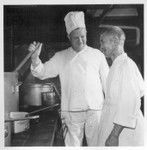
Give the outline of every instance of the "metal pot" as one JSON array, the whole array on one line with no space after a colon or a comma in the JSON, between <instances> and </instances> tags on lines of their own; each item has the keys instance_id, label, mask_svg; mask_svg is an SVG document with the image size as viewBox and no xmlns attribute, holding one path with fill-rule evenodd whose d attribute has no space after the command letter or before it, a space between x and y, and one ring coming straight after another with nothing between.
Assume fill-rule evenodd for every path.
<instances>
[{"instance_id":1,"label":"metal pot","mask_svg":"<svg viewBox=\"0 0 147 150\"><path fill-rule=\"evenodd\" d=\"M39 116L35 116L27 117L25 116L29 114L28 112L10 112L10 119L4 121L7 122L13 122L12 127L12 131L13 133L17 133L22 132L28 130L30 126L30 121L29 123L30 119L35 119L39 118Z\"/></svg>"},{"instance_id":2,"label":"metal pot","mask_svg":"<svg viewBox=\"0 0 147 150\"><path fill-rule=\"evenodd\" d=\"M55 96L55 92L51 91L49 92L43 92L41 93L42 97L42 104L47 106L54 105L56 102Z\"/></svg>"},{"instance_id":3,"label":"metal pot","mask_svg":"<svg viewBox=\"0 0 147 150\"><path fill-rule=\"evenodd\" d=\"M41 102L45 102L43 101L42 100L42 93L49 93L47 92L54 93L54 89L52 84L43 84L31 83L27 83L29 84L25 84L23 87L21 93L22 91L21 95L22 93L22 100L21 105L27 105L36 106L40 106L44 104ZM53 93L52 96L54 95L55 96ZM44 95L43 97L45 97ZM53 98L52 99L53 101Z\"/></svg>"}]
</instances>

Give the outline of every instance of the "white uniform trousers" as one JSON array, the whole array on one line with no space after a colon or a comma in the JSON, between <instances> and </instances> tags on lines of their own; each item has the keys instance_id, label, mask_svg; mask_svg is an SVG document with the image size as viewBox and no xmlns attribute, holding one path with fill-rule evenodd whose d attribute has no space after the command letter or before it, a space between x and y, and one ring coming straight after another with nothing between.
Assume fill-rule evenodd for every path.
<instances>
[{"instance_id":1,"label":"white uniform trousers","mask_svg":"<svg viewBox=\"0 0 147 150\"><path fill-rule=\"evenodd\" d=\"M65 146L82 146L83 141L84 133L85 132L86 139L88 146L95 146L97 145L98 137L98 130L101 113L101 109L100 111L96 110L87 110L85 111L81 111L65 112L61 112L61 115L62 123L66 125L67 129L64 133L65 139L64 138L65 144Z\"/></svg>"}]
</instances>

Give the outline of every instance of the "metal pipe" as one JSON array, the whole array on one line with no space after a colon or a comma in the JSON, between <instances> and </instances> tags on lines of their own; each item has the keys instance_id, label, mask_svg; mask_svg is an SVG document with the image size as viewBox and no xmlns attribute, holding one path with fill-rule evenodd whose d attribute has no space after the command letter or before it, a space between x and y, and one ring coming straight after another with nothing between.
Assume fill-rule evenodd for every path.
<instances>
[{"instance_id":1,"label":"metal pipe","mask_svg":"<svg viewBox=\"0 0 147 150\"><path fill-rule=\"evenodd\" d=\"M60 104L57 104L50 106L40 109L33 111L27 114L26 117L39 112L43 111L47 109L50 109L59 105Z\"/></svg>"}]
</instances>

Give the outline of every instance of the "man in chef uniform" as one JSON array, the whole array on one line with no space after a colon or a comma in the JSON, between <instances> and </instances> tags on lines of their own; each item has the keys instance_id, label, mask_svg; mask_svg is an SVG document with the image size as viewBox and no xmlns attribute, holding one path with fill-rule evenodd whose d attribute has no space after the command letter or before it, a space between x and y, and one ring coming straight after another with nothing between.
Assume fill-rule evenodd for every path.
<instances>
[{"instance_id":1,"label":"man in chef uniform","mask_svg":"<svg viewBox=\"0 0 147 150\"><path fill-rule=\"evenodd\" d=\"M113 25L112 27L108 28L101 34L100 39L101 49L104 53L106 57L110 57L113 62L109 72L106 84L106 98L102 112L99 128L98 137L98 146L142 146L144 141L143 127L144 119L141 110L140 111L141 99L140 99L143 95L143 79L134 61L130 58L127 55L124 51L125 35L122 29Z\"/></svg>"},{"instance_id":2,"label":"man in chef uniform","mask_svg":"<svg viewBox=\"0 0 147 150\"><path fill-rule=\"evenodd\" d=\"M47 78L59 76L61 84L61 115L62 123L66 126L64 134L64 140L66 146L81 146L82 144L84 132L85 132L87 142L88 146L93 146L97 145L97 135L99 122L104 98L106 78L109 70L109 68L105 58L104 54L97 49L92 48L86 45L87 40L87 36L85 24L84 13L82 12L69 12L64 18L67 34L71 44L71 47L56 53L50 60L43 64L39 58L39 56L41 49L42 43L37 42L33 42L29 47L29 51L33 51L37 49L35 53L32 56L32 61L31 70L33 75L38 78L42 80Z\"/></svg>"}]
</instances>

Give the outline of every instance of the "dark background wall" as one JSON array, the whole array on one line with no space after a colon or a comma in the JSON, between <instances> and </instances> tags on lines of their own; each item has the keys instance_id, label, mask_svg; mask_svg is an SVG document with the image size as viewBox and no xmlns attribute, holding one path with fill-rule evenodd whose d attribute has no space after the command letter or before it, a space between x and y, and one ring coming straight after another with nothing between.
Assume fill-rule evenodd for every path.
<instances>
[{"instance_id":1,"label":"dark background wall","mask_svg":"<svg viewBox=\"0 0 147 150\"><path fill-rule=\"evenodd\" d=\"M140 41L138 45L135 44L136 35L132 32L125 30L127 36L126 45L126 50L129 54L129 55L135 59L141 68L141 72L143 73L143 5L25 5L5 5L4 8L4 71L11 71L19 64L21 59L26 55L27 51L25 50L20 50L22 45L27 45L33 41L35 40L38 41L43 42L45 50L44 49L45 54L43 58L44 58L44 61L49 58L45 58L46 54L50 52L49 48L55 52L63 49L69 46L64 23L64 18L66 14L70 11L84 11L85 15L85 20L87 28L88 34L87 39L88 37L88 45L93 46L91 47L99 48L99 34L102 29L98 26L102 24L125 26L134 26L139 28L140 32ZM137 15L119 16L119 10L125 8L130 8L136 9ZM109 16L109 14L113 9L118 9L118 17L117 15L113 16ZM97 16L94 16L97 10L103 10L103 13ZM27 46L22 47L26 49Z\"/></svg>"}]
</instances>

